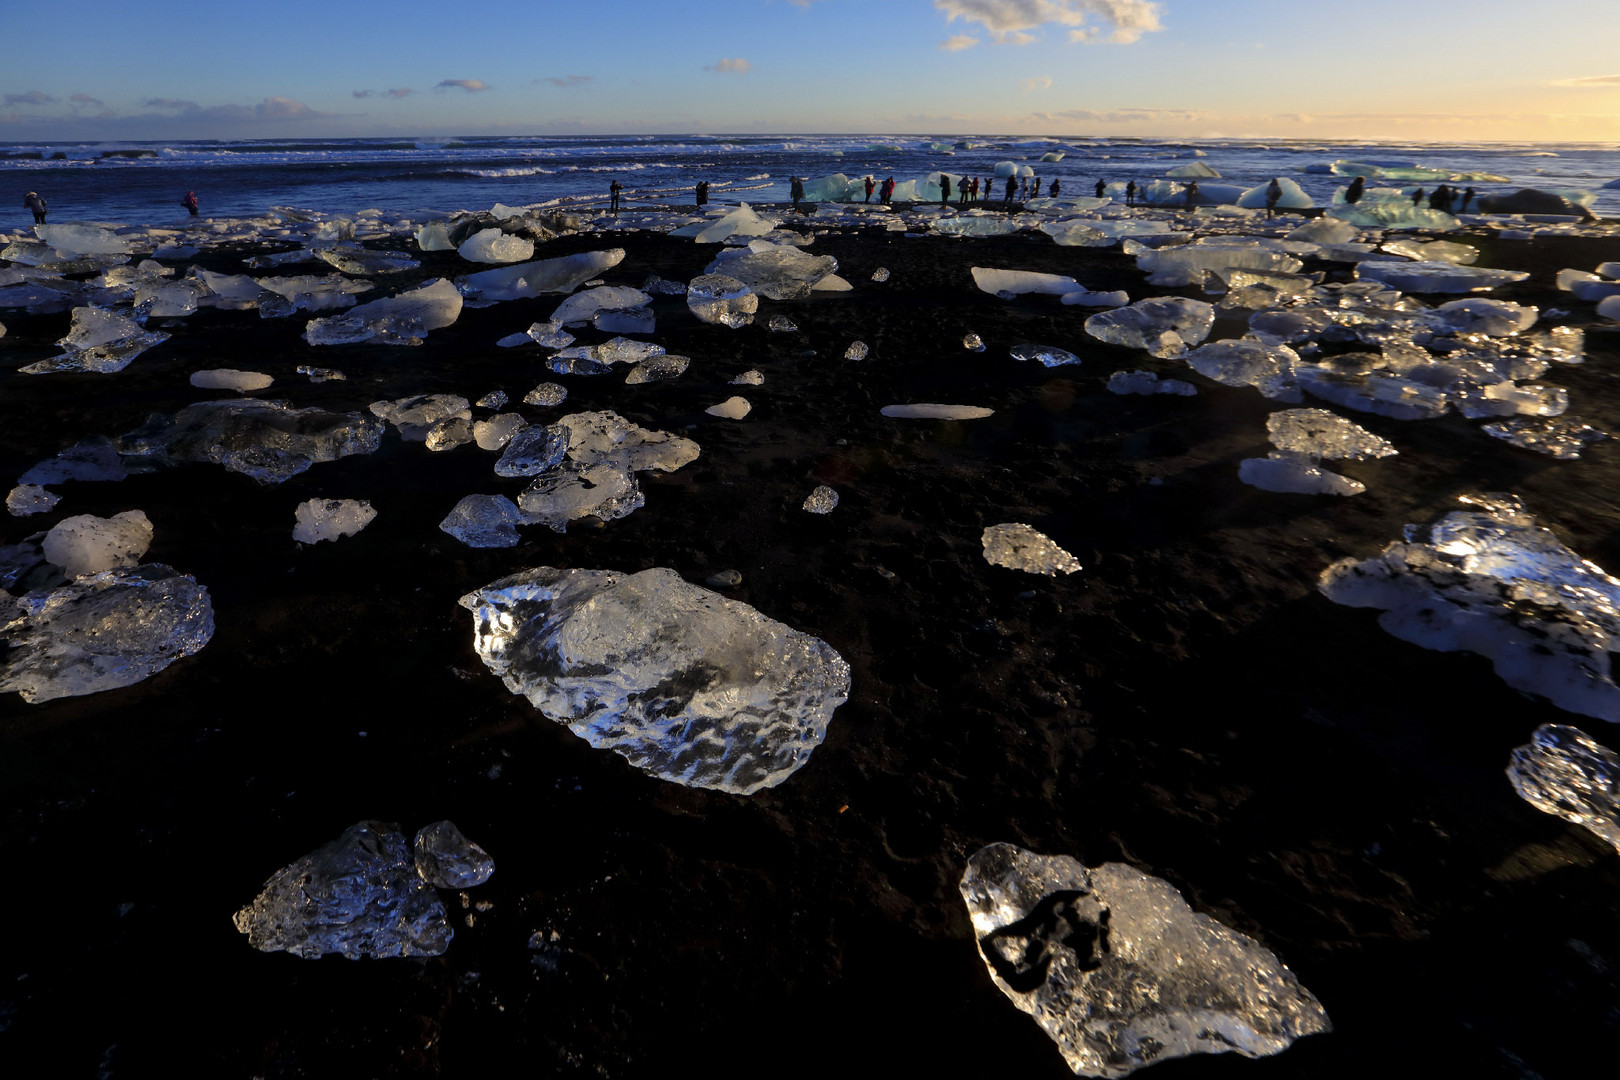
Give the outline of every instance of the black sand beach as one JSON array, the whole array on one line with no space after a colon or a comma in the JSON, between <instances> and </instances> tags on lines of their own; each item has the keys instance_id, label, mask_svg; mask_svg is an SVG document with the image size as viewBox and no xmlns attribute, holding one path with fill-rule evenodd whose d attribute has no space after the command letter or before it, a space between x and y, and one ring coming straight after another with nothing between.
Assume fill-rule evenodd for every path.
<instances>
[{"instance_id":1,"label":"black sand beach","mask_svg":"<svg viewBox=\"0 0 1620 1080\"><path fill-rule=\"evenodd\" d=\"M61 488L56 513L8 520L7 544L71 515L142 509L156 526L147 558L194 576L211 591L218 631L206 649L132 688L38 705L0 701L4 947L0 952L0 1070L11 1076L379 1077L557 1075L648 1077L685 1066L716 1075L1068 1075L1054 1044L990 983L957 888L967 856L994 840L1096 863L1119 860L1174 883L1193 907L1264 943L1322 1000L1336 1028L1266 1060L1206 1056L1154 1065L1152 1077L1587 1077L1620 1037L1620 858L1597 838L1523 803L1502 775L1510 753L1541 723L1575 723L1612 748L1614 730L1506 688L1478 656L1428 652L1385 635L1372 612L1335 606L1315 591L1316 575L1336 558L1370 556L1473 491L1513 491L1574 550L1612 572L1620 567L1620 452L1611 440L1566 463L1507 446L1456 415L1414 423L1353 414L1401 455L1341 468L1368 488L1353 499L1264 493L1238 481L1238 461L1265 453L1268 401L1083 334L1086 311L1038 295L1005 302L972 287L971 265L1069 274L1089 288L1202 295L1151 286L1120 251L1058 247L1039 233L969 241L871 231L819 236L809 251L836 256L853 292L762 305L757 325L736 331L698 323L679 298L658 298L656 342L693 360L681 379L643 385L548 373L540 352L493 345L550 314L557 296L472 310L416 348L308 346L304 321L212 310L161 322L173 337L115 375L18 375L14 369L54 354L69 316L0 313L0 459L10 477L89 434L117 435L190 402L229 395L187 385L196 368L260 370L277 378L265 397L350 410L420 392L521 395L543 380L569 387L560 409L512 405L533 422L594 408L697 440L703 456L674 474L642 474L646 507L602 527L527 528L518 548L475 551L436 528L462 495L517 491L474 445L434 454L389 432L379 452L323 464L274 487L203 464ZM458 597L506 574L537 565L743 574L730 596L834 646L853 667L853 691L807 766L782 785L746 798L659 782L548 721L484 670ZM495 857L495 877L455 905L456 939L442 958L353 962L254 952L229 920L275 870L372 817L415 828L447 817ZM1449 238L1481 245L1480 265L1532 270L1532 279L1489 295L1592 315L1552 287L1555 271L1620 258L1613 240ZM561 237L535 257L624 246L610 285L700 275L716 248L631 232ZM1586 364L1549 372L1587 424L1620 433L1620 331L1591 329ZM1078 557L1084 570L1056 581L988 565L979 533L997 522L1028 522ZM302 548L291 540L294 506L313 497L369 499L379 517L358 536ZM1111 372L1141 367L1198 382L1198 397L1121 397L1104 389ZM888 420L878 409L903 401L985 405L996 415L973 422ZM1006 357L1023 341L1067 347L1084 363L1050 370ZM440 252L388 287L468 272L454 252ZM237 274L246 251L211 251L187 262ZM735 392L754 404L742 422L703 413ZM824 518L799 508L818 483L841 494ZM340 368L348 381L310 384L298 364ZM765 373L759 388L726 385L750 367ZM764 319L779 312L800 330L769 334ZM1242 320L1222 320L1210 340L1242 334Z\"/></svg>"}]
</instances>

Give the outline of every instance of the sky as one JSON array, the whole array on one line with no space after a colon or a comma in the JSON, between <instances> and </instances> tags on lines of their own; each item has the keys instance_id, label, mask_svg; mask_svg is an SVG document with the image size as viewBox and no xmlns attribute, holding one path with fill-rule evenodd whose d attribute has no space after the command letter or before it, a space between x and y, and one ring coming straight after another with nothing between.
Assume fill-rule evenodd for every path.
<instances>
[{"instance_id":1,"label":"sky","mask_svg":"<svg viewBox=\"0 0 1620 1080\"><path fill-rule=\"evenodd\" d=\"M1620 4L1613 0L1565 0L1545 9L1522 0L715 0L570 0L434 0L284 0L272 5L65 0L24 20L16 10L4 20L15 39L0 70L0 142L647 133L880 133L1421 140L1620 141Z\"/></svg>"}]
</instances>

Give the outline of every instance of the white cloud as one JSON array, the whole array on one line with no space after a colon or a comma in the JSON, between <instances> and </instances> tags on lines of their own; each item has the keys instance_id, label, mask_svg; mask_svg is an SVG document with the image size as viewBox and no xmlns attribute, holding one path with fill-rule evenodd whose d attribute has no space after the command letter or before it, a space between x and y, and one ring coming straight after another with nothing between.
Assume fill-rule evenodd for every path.
<instances>
[{"instance_id":1,"label":"white cloud","mask_svg":"<svg viewBox=\"0 0 1620 1080\"><path fill-rule=\"evenodd\" d=\"M723 58L713 65L705 66L704 70L719 73L745 74L752 70L752 65L748 60L741 58Z\"/></svg>"},{"instance_id":2,"label":"white cloud","mask_svg":"<svg viewBox=\"0 0 1620 1080\"><path fill-rule=\"evenodd\" d=\"M980 39L970 35L955 35L940 43L939 48L944 51L955 52L974 47L980 43Z\"/></svg>"},{"instance_id":3,"label":"white cloud","mask_svg":"<svg viewBox=\"0 0 1620 1080\"><path fill-rule=\"evenodd\" d=\"M1020 86L1025 93L1051 88L1052 80L1049 76L1040 76L1020 80Z\"/></svg>"},{"instance_id":4,"label":"white cloud","mask_svg":"<svg viewBox=\"0 0 1620 1080\"><path fill-rule=\"evenodd\" d=\"M1134 43L1145 33L1161 30L1160 4L1151 0L934 0L934 6L947 14L947 24L958 19L983 26L997 43L1027 44L1039 38L1032 32L1048 24L1068 27L1070 41L1085 42L1104 40L1119 43Z\"/></svg>"},{"instance_id":5,"label":"white cloud","mask_svg":"<svg viewBox=\"0 0 1620 1080\"><path fill-rule=\"evenodd\" d=\"M1549 85L1563 87L1592 88L1613 88L1620 89L1620 75L1582 77L1555 81Z\"/></svg>"},{"instance_id":6,"label":"white cloud","mask_svg":"<svg viewBox=\"0 0 1620 1080\"><path fill-rule=\"evenodd\" d=\"M485 91L489 87L480 79L446 79L435 85L435 89L460 88L472 93Z\"/></svg>"}]
</instances>

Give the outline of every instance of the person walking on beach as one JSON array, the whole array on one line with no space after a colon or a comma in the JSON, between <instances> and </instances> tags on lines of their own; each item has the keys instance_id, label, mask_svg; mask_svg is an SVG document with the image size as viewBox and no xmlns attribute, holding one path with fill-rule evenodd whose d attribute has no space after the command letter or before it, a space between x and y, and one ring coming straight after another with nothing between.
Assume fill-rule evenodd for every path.
<instances>
[{"instance_id":1,"label":"person walking on beach","mask_svg":"<svg viewBox=\"0 0 1620 1080\"><path fill-rule=\"evenodd\" d=\"M1059 180L1055 178L1051 183L1049 189L1049 197L1054 199L1058 197L1060 189L1060 184Z\"/></svg>"},{"instance_id":2,"label":"person walking on beach","mask_svg":"<svg viewBox=\"0 0 1620 1080\"><path fill-rule=\"evenodd\" d=\"M1010 205L1013 201L1017 188L1017 180L1010 174L1007 178L1005 188L1005 202Z\"/></svg>"},{"instance_id":3,"label":"person walking on beach","mask_svg":"<svg viewBox=\"0 0 1620 1080\"><path fill-rule=\"evenodd\" d=\"M980 182L978 176L973 176L970 181L969 202L977 202L980 190Z\"/></svg>"},{"instance_id":4,"label":"person walking on beach","mask_svg":"<svg viewBox=\"0 0 1620 1080\"><path fill-rule=\"evenodd\" d=\"M23 207L31 211L36 225L46 224L47 207L46 200L33 191L25 193L23 200Z\"/></svg>"},{"instance_id":5,"label":"person walking on beach","mask_svg":"<svg viewBox=\"0 0 1620 1080\"><path fill-rule=\"evenodd\" d=\"M1126 203L1127 207L1134 207L1136 202L1137 186L1133 178L1126 184Z\"/></svg>"},{"instance_id":6,"label":"person walking on beach","mask_svg":"<svg viewBox=\"0 0 1620 1080\"><path fill-rule=\"evenodd\" d=\"M610 196L610 212L615 213L619 212L622 184L615 178L611 181L609 190Z\"/></svg>"},{"instance_id":7,"label":"person walking on beach","mask_svg":"<svg viewBox=\"0 0 1620 1080\"><path fill-rule=\"evenodd\" d=\"M196 217L199 213L199 205L195 190L189 190L181 201L181 205L186 208L191 216Z\"/></svg>"},{"instance_id":8,"label":"person walking on beach","mask_svg":"<svg viewBox=\"0 0 1620 1080\"><path fill-rule=\"evenodd\" d=\"M1268 220L1274 216L1275 209L1283 194L1279 179L1274 177L1267 186L1265 193L1266 210Z\"/></svg>"},{"instance_id":9,"label":"person walking on beach","mask_svg":"<svg viewBox=\"0 0 1620 1080\"><path fill-rule=\"evenodd\" d=\"M992 198L995 186L993 176L985 176L982 188L986 202Z\"/></svg>"},{"instance_id":10,"label":"person walking on beach","mask_svg":"<svg viewBox=\"0 0 1620 1080\"><path fill-rule=\"evenodd\" d=\"M1198 186L1196 181L1191 181L1186 185L1185 192L1185 199L1186 209L1191 210L1195 205L1198 194Z\"/></svg>"},{"instance_id":11,"label":"person walking on beach","mask_svg":"<svg viewBox=\"0 0 1620 1080\"><path fill-rule=\"evenodd\" d=\"M702 206L707 205L709 189L709 184L706 180L697 182L695 193L695 201L697 206Z\"/></svg>"},{"instance_id":12,"label":"person walking on beach","mask_svg":"<svg viewBox=\"0 0 1620 1080\"><path fill-rule=\"evenodd\" d=\"M790 194L792 203L796 206L804 199L804 187L802 179L796 176L790 177Z\"/></svg>"},{"instance_id":13,"label":"person walking on beach","mask_svg":"<svg viewBox=\"0 0 1620 1080\"><path fill-rule=\"evenodd\" d=\"M967 178L963 177L957 178L958 206L966 206L969 196L969 186Z\"/></svg>"},{"instance_id":14,"label":"person walking on beach","mask_svg":"<svg viewBox=\"0 0 1620 1080\"><path fill-rule=\"evenodd\" d=\"M881 204L890 206L895 185L893 176L891 175L885 179L881 187L880 198Z\"/></svg>"},{"instance_id":15,"label":"person walking on beach","mask_svg":"<svg viewBox=\"0 0 1620 1080\"><path fill-rule=\"evenodd\" d=\"M1106 188L1105 180L1098 179L1095 186L1095 197L1103 199Z\"/></svg>"},{"instance_id":16,"label":"person walking on beach","mask_svg":"<svg viewBox=\"0 0 1620 1080\"><path fill-rule=\"evenodd\" d=\"M1365 184L1365 176L1356 176L1345 191L1345 204L1355 205L1363 195Z\"/></svg>"},{"instance_id":17,"label":"person walking on beach","mask_svg":"<svg viewBox=\"0 0 1620 1080\"><path fill-rule=\"evenodd\" d=\"M867 175L864 180L865 202L869 204L876 186L873 176Z\"/></svg>"}]
</instances>

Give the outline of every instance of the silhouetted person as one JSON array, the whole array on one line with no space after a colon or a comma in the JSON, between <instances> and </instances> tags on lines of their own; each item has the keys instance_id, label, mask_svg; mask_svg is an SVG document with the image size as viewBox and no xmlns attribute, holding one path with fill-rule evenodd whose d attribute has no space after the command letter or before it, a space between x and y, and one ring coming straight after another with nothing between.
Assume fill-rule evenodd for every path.
<instances>
[{"instance_id":1,"label":"silhouetted person","mask_svg":"<svg viewBox=\"0 0 1620 1080\"><path fill-rule=\"evenodd\" d=\"M876 187L875 179L871 175L867 175L864 181L865 202L869 203Z\"/></svg>"},{"instance_id":2,"label":"silhouetted person","mask_svg":"<svg viewBox=\"0 0 1620 1080\"><path fill-rule=\"evenodd\" d=\"M1009 175L1006 181L1005 190L1005 202L1010 205L1013 201L1017 188L1017 181L1013 176Z\"/></svg>"},{"instance_id":3,"label":"silhouetted person","mask_svg":"<svg viewBox=\"0 0 1620 1080\"><path fill-rule=\"evenodd\" d=\"M611 181L609 190L610 194L610 212L617 213L620 208L620 201L622 189L621 183L615 178Z\"/></svg>"},{"instance_id":4,"label":"silhouetted person","mask_svg":"<svg viewBox=\"0 0 1620 1080\"><path fill-rule=\"evenodd\" d=\"M706 181L699 181L696 186L695 198L697 206L703 206L707 204L709 191L709 183Z\"/></svg>"},{"instance_id":5,"label":"silhouetted person","mask_svg":"<svg viewBox=\"0 0 1620 1080\"><path fill-rule=\"evenodd\" d=\"M47 207L46 200L33 191L25 193L23 200L24 209L29 209L33 214L35 225L42 225L46 223Z\"/></svg>"},{"instance_id":6,"label":"silhouetted person","mask_svg":"<svg viewBox=\"0 0 1620 1080\"><path fill-rule=\"evenodd\" d=\"M890 206L895 185L895 181L892 175L885 179L881 188L881 203Z\"/></svg>"},{"instance_id":7,"label":"silhouetted person","mask_svg":"<svg viewBox=\"0 0 1620 1080\"><path fill-rule=\"evenodd\" d=\"M983 188L984 196L986 201L990 200L993 196L994 188L993 176L988 176L984 178Z\"/></svg>"},{"instance_id":8,"label":"silhouetted person","mask_svg":"<svg viewBox=\"0 0 1620 1080\"><path fill-rule=\"evenodd\" d=\"M948 204L951 192L951 184L949 176L942 173L940 177L941 206L945 206Z\"/></svg>"},{"instance_id":9,"label":"silhouetted person","mask_svg":"<svg viewBox=\"0 0 1620 1080\"><path fill-rule=\"evenodd\" d=\"M1448 190L1447 186L1443 184L1436 187L1432 193L1428 196L1428 207L1433 210L1445 211Z\"/></svg>"},{"instance_id":10,"label":"silhouetted person","mask_svg":"<svg viewBox=\"0 0 1620 1080\"><path fill-rule=\"evenodd\" d=\"M1095 196L1102 199L1105 195L1106 185L1104 180L1100 179L1096 182L1095 189Z\"/></svg>"},{"instance_id":11,"label":"silhouetted person","mask_svg":"<svg viewBox=\"0 0 1620 1080\"><path fill-rule=\"evenodd\" d=\"M1364 193L1365 177L1356 176L1345 191L1345 203L1353 205L1358 202Z\"/></svg>"},{"instance_id":12,"label":"silhouetted person","mask_svg":"<svg viewBox=\"0 0 1620 1080\"><path fill-rule=\"evenodd\" d=\"M199 205L197 197L193 189L187 192L181 201L181 205L186 208L191 216L198 216L199 212Z\"/></svg>"},{"instance_id":13,"label":"silhouetted person","mask_svg":"<svg viewBox=\"0 0 1620 1080\"><path fill-rule=\"evenodd\" d=\"M963 177L959 177L957 181L958 205L964 205L967 203L969 194L969 187L967 178Z\"/></svg>"},{"instance_id":14,"label":"silhouetted person","mask_svg":"<svg viewBox=\"0 0 1620 1080\"><path fill-rule=\"evenodd\" d=\"M1050 185L1048 194L1050 198L1057 198L1060 190L1060 183L1058 179L1054 179Z\"/></svg>"},{"instance_id":15,"label":"silhouetted person","mask_svg":"<svg viewBox=\"0 0 1620 1080\"><path fill-rule=\"evenodd\" d=\"M977 201L980 190L980 182L978 176L973 176L970 181L969 202Z\"/></svg>"},{"instance_id":16,"label":"silhouetted person","mask_svg":"<svg viewBox=\"0 0 1620 1080\"><path fill-rule=\"evenodd\" d=\"M1126 189L1126 205L1133 208L1136 203L1137 186L1133 178L1127 184Z\"/></svg>"},{"instance_id":17,"label":"silhouetted person","mask_svg":"<svg viewBox=\"0 0 1620 1080\"><path fill-rule=\"evenodd\" d=\"M1425 193L1423 189L1420 187L1415 189L1411 197L1413 206L1418 207L1423 200Z\"/></svg>"},{"instance_id":18,"label":"silhouetted person","mask_svg":"<svg viewBox=\"0 0 1620 1080\"><path fill-rule=\"evenodd\" d=\"M1265 200L1268 219L1274 216L1275 209L1283 194L1279 179L1274 177L1267 186L1265 193Z\"/></svg>"},{"instance_id":19,"label":"silhouetted person","mask_svg":"<svg viewBox=\"0 0 1620 1080\"><path fill-rule=\"evenodd\" d=\"M1191 181L1186 185L1185 192L1185 203L1188 210L1192 209L1195 205L1198 194L1198 186L1196 181Z\"/></svg>"},{"instance_id":20,"label":"silhouetted person","mask_svg":"<svg viewBox=\"0 0 1620 1080\"><path fill-rule=\"evenodd\" d=\"M804 199L804 188L803 181L796 176L790 177L790 194L791 200L795 206Z\"/></svg>"},{"instance_id":21,"label":"silhouetted person","mask_svg":"<svg viewBox=\"0 0 1620 1080\"><path fill-rule=\"evenodd\" d=\"M1468 187L1463 190L1461 201L1457 211L1459 213L1466 212L1469 204L1475 197L1476 193L1472 187Z\"/></svg>"}]
</instances>

